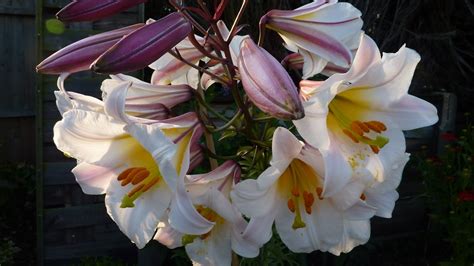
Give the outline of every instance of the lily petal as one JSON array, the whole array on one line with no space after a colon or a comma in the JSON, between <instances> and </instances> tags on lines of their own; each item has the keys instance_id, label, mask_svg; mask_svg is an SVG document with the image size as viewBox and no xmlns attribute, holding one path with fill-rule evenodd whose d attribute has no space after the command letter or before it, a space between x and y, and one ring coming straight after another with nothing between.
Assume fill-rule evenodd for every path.
<instances>
[{"instance_id":1,"label":"lily petal","mask_svg":"<svg viewBox=\"0 0 474 266\"><path fill-rule=\"evenodd\" d=\"M64 113L62 120L57 123L54 128L54 141L58 149L68 154L73 154L76 159L89 163L96 163L103 166L116 166L116 162L120 161L124 161L123 157L133 148L132 141L127 136L123 129L124 125L112 121L111 118L99 113L74 109Z\"/></svg>"},{"instance_id":2,"label":"lily petal","mask_svg":"<svg viewBox=\"0 0 474 266\"><path fill-rule=\"evenodd\" d=\"M106 191L112 179L115 179L122 170L125 170L122 167L114 168L100 166L89 164L85 162L82 162L72 169L72 173L73 173L82 190L85 194L96 195L104 194Z\"/></svg>"},{"instance_id":3,"label":"lily petal","mask_svg":"<svg viewBox=\"0 0 474 266\"><path fill-rule=\"evenodd\" d=\"M129 192L126 187L121 186L119 182L114 179L107 190L105 200L107 211L110 216L115 222L123 233L136 244L138 248L143 248L153 237L161 218L164 214L169 205L172 195L170 189L165 185L161 185L156 188L153 188L153 193L143 193L135 202L135 206L132 208L121 208L123 196Z\"/></svg>"}]
</instances>

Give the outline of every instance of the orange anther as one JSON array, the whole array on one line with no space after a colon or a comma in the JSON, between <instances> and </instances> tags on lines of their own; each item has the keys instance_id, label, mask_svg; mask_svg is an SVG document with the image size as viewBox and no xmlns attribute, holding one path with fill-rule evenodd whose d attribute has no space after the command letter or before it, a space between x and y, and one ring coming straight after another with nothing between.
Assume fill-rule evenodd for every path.
<instances>
[{"instance_id":1,"label":"orange anther","mask_svg":"<svg viewBox=\"0 0 474 266\"><path fill-rule=\"evenodd\" d=\"M370 145L371 150L376 154L377 154L381 151L380 150L377 146L373 145Z\"/></svg>"},{"instance_id":2,"label":"orange anther","mask_svg":"<svg viewBox=\"0 0 474 266\"><path fill-rule=\"evenodd\" d=\"M361 200L365 201L366 199L366 197L364 193L362 193L360 197Z\"/></svg>"},{"instance_id":3,"label":"orange anther","mask_svg":"<svg viewBox=\"0 0 474 266\"><path fill-rule=\"evenodd\" d=\"M136 169L134 168L129 168L125 170L121 173L119 175L117 178L118 181L121 181L127 178L130 173L133 169Z\"/></svg>"},{"instance_id":4,"label":"orange anther","mask_svg":"<svg viewBox=\"0 0 474 266\"><path fill-rule=\"evenodd\" d=\"M312 212L312 208L307 206L306 205L305 210L307 214L311 214Z\"/></svg>"},{"instance_id":5,"label":"orange anther","mask_svg":"<svg viewBox=\"0 0 474 266\"><path fill-rule=\"evenodd\" d=\"M304 191L303 194L304 201L304 205L307 207L311 207L313 204L315 199L314 198L313 194L306 191Z\"/></svg>"},{"instance_id":6,"label":"orange anther","mask_svg":"<svg viewBox=\"0 0 474 266\"><path fill-rule=\"evenodd\" d=\"M322 195L323 189L321 187L317 187L316 189L316 193L317 193L319 199L322 200L323 199Z\"/></svg>"},{"instance_id":7,"label":"orange anther","mask_svg":"<svg viewBox=\"0 0 474 266\"><path fill-rule=\"evenodd\" d=\"M351 130L354 132L358 135L363 136L364 132L357 122L357 121L353 122L352 122L350 126Z\"/></svg>"},{"instance_id":8,"label":"orange anther","mask_svg":"<svg viewBox=\"0 0 474 266\"><path fill-rule=\"evenodd\" d=\"M343 133L349 137L353 142L358 143L359 143L359 141L349 130L345 129L343 129Z\"/></svg>"},{"instance_id":9,"label":"orange anther","mask_svg":"<svg viewBox=\"0 0 474 266\"><path fill-rule=\"evenodd\" d=\"M147 191L157 183L159 182L159 178L157 177L155 177L151 182L147 183L143 189L143 192L146 192Z\"/></svg>"},{"instance_id":10,"label":"orange anther","mask_svg":"<svg viewBox=\"0 0 474 266\"><path fill-rule=\"evenodd\" d=\"M294 187L291 191L292 195L296 197L299 197L300 195L300 193L297 187Z\"/></svg>"},{"instance_id":11,"label":"orange anther","mask_svg":"<svg viewBox=\"0 0 474 266\"><path fill-rule=\"evenodd\" d=\"M368 123L372 125L372 126L377 128L379 131L383 131L387 130L387 128L385 124L379 121L369 121Z\"/></svg>"},{"instance_id":12,"label":"orange anther","mask_svg":"<svg viewBox=\"0 0 474 266\"><path fill-rule=\"evenodd\" d=\"M365 125L370 129L378 133L381 133L382 132L380 128L375 124L371 122L364 122Z\"/></svg>"},{"instance_id":13,"label":"orange anther","mask_svg":"<svg viewBox=\"0 0 474 266\"><path fill-rule=\"evenodd\" d=\"M295 201L294 203L293 199L289 199L287 203L288 208L293 214L296 210Z\"/></svg>"},{"instance_id":14,"label":"orange anther","mask_svg":"<svg viewBox=\"0 0 474 266\"><path fill-rule=\"evenodd\" d=\"M140 191L145 185L143 184L140 185L135 187L127 194L129 198L130 197L133 197L133 195Z\"/></svg>"},{"instance_id":15,"label":"orange anther","mask_svg":"<svg viewBox=\"0 0 474 266\"><path fill-rule=\"evenodd\" d=\"M150 172L148 170L144 169L136 173L133 177L132 181L131 181L133 185L136 185L142 182L145 178L149 176Z\"/></svg>"},{"instance_id":16,"label":"orange anther","mask_svg":"<svg viewBox=\"0 0 474 266\"><path fill-rule=\"evenodd\" d=\"M209 237L209 236L211 233L211 231L208 232L200 236L200 239L204 240Z\"/></svg>"},{"instance_id":17,"label":"orange anther","mask_svg":"<svg viewBox=\"0 0 474 266\"><path fill-rule=\"evenodd\" d=\"M359 127L360 128L366 133L370 132L370 130L363 122L359 121L354 121L354 123L356 123Z\"/></svg>"}]
</instances>

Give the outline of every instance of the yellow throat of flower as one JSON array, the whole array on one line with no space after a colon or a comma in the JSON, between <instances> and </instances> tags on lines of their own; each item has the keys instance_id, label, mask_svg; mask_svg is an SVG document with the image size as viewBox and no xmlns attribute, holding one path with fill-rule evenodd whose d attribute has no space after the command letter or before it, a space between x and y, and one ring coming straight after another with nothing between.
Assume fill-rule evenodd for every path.
<instances>
[{"instance_id":1,"label":"yellow throat of flower","mask_svg":"<svg viewBox=\"0 0 474 266\"><path fill-rule=\"evenodd\" d=\"M211 209L202 205L196 205L195 207L198 213L203 217L209 221L213 222L218 223L223 221L223 218L221 217L215 212ZM204 234L200 235L183 235L182 239L182 244L185 245L192 243L195 239L199 238L203 240L207 239L210 235L212 231L212 228L210 231Z\"/></svg>"},{"instance_id":2,"label":"yellow throat of flower","mask_svg":"<svg viewBox=\"0 0 474 266\"><path fill-rule=\"evenodd\" d=\"M303 209L309 215L312 213L313 207L317 200L323 200L322 194L323 190L322 186L320 185L321 179L310 166L298 159L294 159L290 164L278 181L278 188L280 192L288 198L287 205L288 209L295 215L292 227L293 229L304 228L306 225L302 218L302 213ZM317 198L316 200L315 194Z\"/></svg>"},{"instance_id":3,"label":"yellow throat of flower","mask_svg":"<svg viewBox=\"0 0 474 266\"><path fill-rule=\"evenodd\" d=\"M365 121L353 120L347 117L344 113L339 106L343 100L339 100L337 96L330 104L329 109L330 115L332 115L344 134L351 140L355 143L362 143L368 145L375 154L379 153L382 148L389 142L389 139L381 133L387 130L387 128L385 124L379 121Z\"/></svg>"}]
</instances>

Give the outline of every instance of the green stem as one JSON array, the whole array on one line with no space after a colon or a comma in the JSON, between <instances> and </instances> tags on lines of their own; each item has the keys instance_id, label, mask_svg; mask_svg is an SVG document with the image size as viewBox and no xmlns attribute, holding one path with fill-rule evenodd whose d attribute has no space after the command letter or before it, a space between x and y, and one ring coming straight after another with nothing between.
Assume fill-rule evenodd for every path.
<instances>
[{"instance_id":1,"label":"green stem","mask_svg":"<svg viewBox=\"0 0 474 266\"><path fill-rule=\"evenodd\" d=\"M238 25L249 2L249 0L243 0L241 7L237 15L229 32L229 36L227 37L225 41L228 43L230 43L232 39L235 34L236 29Z\"/></svg>"},{"instance_id":2,"label":"green stem","mask_svg":"<svg viewBox=\"0 0 474 266\"><path fill-rule=\"evenodd\" d=\"M201 95L197 94L196 93L196 98L201 106L205 107L207 111L208 111L220 119L226 122L226 124L229 120L228 118L221 114L213 108L203 99Z\"/></svg>"},{"instance_id":3,"label":"green stem","mask_svg":"<svg viewBox=\"0 0 474 266\"><path fill-rule=\"evenodd\" d=\"M215 133L223 131L227 129L234 124L235 121L239 118L242 113L240 109L239 109L236 114L232 117L232 119L227 122L227 123L220 127L216 128L208 129L211 133Z\"/></svg>"}]
</instances>

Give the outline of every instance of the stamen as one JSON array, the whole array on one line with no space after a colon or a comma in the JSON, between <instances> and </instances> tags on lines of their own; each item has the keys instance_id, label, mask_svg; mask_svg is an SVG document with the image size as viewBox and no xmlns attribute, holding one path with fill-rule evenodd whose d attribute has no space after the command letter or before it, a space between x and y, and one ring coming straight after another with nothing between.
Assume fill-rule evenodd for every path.
<instances>
[{"instance_id":1,"label":"stamen","mask_svg":"<svg viewBox=\"0 0 474 266\"><path fill-rule=\"evenodd\" d=\"M307 207L306 205L305 210L307 214L311 214L312 212L312 208L311 207Z\"/></svg>"},{"instance_id":2,"label":"stamen","mask_svg":"<svg viewBox=\"0 0 474 266\"><path fill-rule=\"evenodd\" d=\"M134 168L129 168L127 169L121 173L119 175L117 179L119 181L121 181L127 178L129 174Z\"/></svg>"},{"instance_id":3,"label":"stamen","mask_svg":"<svg viewBox=\"0 0 474 266\"><path fill-rule=\"evenodd\" d=\"M121 181L121 186L125 186L131 183L135 176L141 172L143 171L147 171L146 168L140 167L133 167L135 168L131 168L127 169L119 175L117 179L120 181Z\"/></svg>"},{"instance_id":4,"label":"stamen","mask_svg":"<svg viewBox=\"0 0 474 266\"><path fill-rule=\"evenodd\" d=\"M289 199L287 203L288 209L293 213L295 213L296 209L295 203L293 199Z\"/></svg>"},{"instance_id":5,"label":"stamen","mask_svg":"<svg viewBox=\"0 0 474 266\"><path fill-rule=\"evenodd\" d=\"M316 193L317 193L319 199L322 200L323 199L322 195L323 189L321 187L317 187L316 189Z\"/></svg>"},{"instance_id":6,"label":"stamen","mask_svg":"<svg viewBox=\"0 0 474 266\"><path fill-rule=\"evenodd\" d=\"M144 169L135 174L132 181L131 180L132 185L136 185L142 182L145 178L149 176L150 172L148 170Z\"/></svg>"},{"instance_id":7,"label":"stamen","mask_svg":"<svg viewBox=\"0 0 474 266\"><path fill-rule=\"evenodd\" d=\"M355 122L352 122L350 126L351 130L357 134L357 135L362 136L364 135L364 131L363 130L359 125L357 122L358 121L353 121Z\"/></svg>"},{"instance_id":8,"label":"stamen","mask_svg":"<svg viewBox=\"0 0 474 266\"><path fill-rule=\"evenodd\" d=\"M140 191L144 186L146 185L142 184L138 186L133 189L128 194L127 193L128 197L133 197L133 195Z\"/></svg>"},{"instance_id":9,"label":"stamen","mask_svg":"<svg viewBox=\"0 0 474 266\"><path fill-rule=\"evenodd\" d=\"M365 201L366 199L366 197L364 193L362 193L360 197L361 200Z\"/></svg>"},{"instance_id":10,"label":"stamen","mask_svg":"<svg viewBox=\"0 0 474 266\"><path fill-rule=\"evenodd\" d=\"M314 198L313 194L309 192L305 191L303 192L304 204L306 208L307 206L307 208L312 206L314 202L315 199Z\"/></svg>"},{"instance_id":11,"label":"stamen","mask_svg":"<svg viewBox=\"0 0 474 266\"><path fill-rule=\"evenodd\" d=\"M356 123L359 127L360 128L366 133L369 133L370 131L370 130L363 122L359 121L355 121L354 123Z\"/></svg>"},{"instance_id":12,"label":"stamen","mask_svg":"<svg viewBox=\"0 0 474 266\"><path fill-rule=\"evenodd\" d=\"M377 146L371 145L370 146L370 147L373 153L374 152L376 154L377 154L381 151L380 150Z\"/></svg>"},{"instance_id":13,"label":"stamen","mask_svg":"<svg viewBox=\"0 0 474 266\"><path fill-rule=\"evenodd\" d=\"M142 192L146 192L147 191L152 187L159 182L159 177L155 177L152 181L148 183L143 187Z\"/></svg>"},{"instance_id":14,"label":"stamen","mask_svg":"<svg viewBox=\"0 0 474 266\"><path fill-rule=\"evenodd\" d=\"M364 122L365 125L370 129L378 133L381 133L382 132L380 128L375 124L371 122Z\"/></svg>"},{"instance_id":15,"label":"stamen","mask_svg":"<svg viewBox=\"0 0 474 266\"><path fill-rule=\"evenodd\" d=\"M300 193L297 187L294 187L291 191L292 195L296 197L299 197L300 195Z\"/></svg>"},{"instance_id":16,"label":"stamen","mask_svg":"<svg viewBox=\"0 0 474 266\"><path fill-rule=\"evenodd\" d=\"M359 143L359 141L349 130L345 129L343 129L343 133L349 137L353 142L358 143Z\"/></svg>"}]
</instances>

